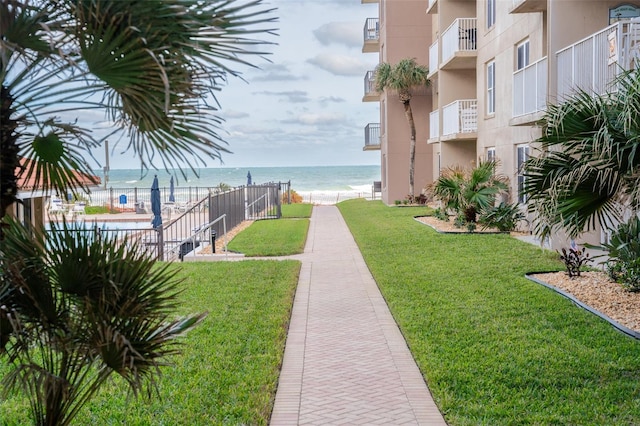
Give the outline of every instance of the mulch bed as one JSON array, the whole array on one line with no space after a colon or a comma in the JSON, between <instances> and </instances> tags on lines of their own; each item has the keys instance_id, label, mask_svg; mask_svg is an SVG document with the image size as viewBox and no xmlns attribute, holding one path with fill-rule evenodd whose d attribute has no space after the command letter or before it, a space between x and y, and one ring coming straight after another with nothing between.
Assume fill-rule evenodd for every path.
<instances>
[{"instance_id":1,"label":"mulch bed","mask_svg":"<svg viewBox=\"0 0 640 426\"><path fill-rule=\"evenodd\" d=\"M580 277L570 278L565 271L548 273L532 274L530 276L563 291L593 309L605 315L620 324L635 332L640 333L640 292L630 292L623 289L621 285L610 280L606 273L600 271L582 272ZM452 221L445 222L430 216L416 217L417 220L435 229L439 232L468 233L466 229L455 227ZM496 233L495 229L482 229L478 227L474 233Z\"/></svg>"}]
</instances>

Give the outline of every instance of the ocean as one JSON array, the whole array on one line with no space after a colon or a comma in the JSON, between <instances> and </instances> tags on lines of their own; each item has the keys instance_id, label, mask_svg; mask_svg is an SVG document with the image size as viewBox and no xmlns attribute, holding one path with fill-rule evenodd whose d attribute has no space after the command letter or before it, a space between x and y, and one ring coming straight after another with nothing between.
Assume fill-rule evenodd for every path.
<instances>
[{"instance_id":1,"label":"ocean","mask_svg":"<svg viewBox=\"0 0 640 426\"><path fill-rule=\"evenodd\" d=\"M305 202L320 204L331 204L346 199L363 197L368 198L371 194L373 181L379 181L381 174L379 165L359 165L353 166L280 167L264 167L242 168L235 167L203 168L197 170L197 175L191 170L186 171L186 179L178 169L170 173L164 170L150 170L143 174L137 169L112 169L109 173L106 187L115 189L135 187L146 190L151 186L155 174L157 175L160 187L168 187L172 174L174 178L176 191L183 187L216 187L222 183L234 187L247 184L248 174L251 174L252 183L257 184L273 182L291 182L291 188L303 197ZM97 170L93 172L102 179L104 186L105 178L102 170Z\"/></svg>"}]
</instances>

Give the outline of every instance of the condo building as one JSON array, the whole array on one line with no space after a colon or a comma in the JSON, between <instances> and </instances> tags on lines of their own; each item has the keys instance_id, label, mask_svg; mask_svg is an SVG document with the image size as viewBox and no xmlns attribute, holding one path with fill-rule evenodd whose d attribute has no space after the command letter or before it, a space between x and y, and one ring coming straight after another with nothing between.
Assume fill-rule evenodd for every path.
<instances>
[{"instance_id":1,"label":"condo building","mask_svg":"<svg viewBox=\"0 0 640 426\"><path fill-rule=\"evenodd\" d=\"M635 68L640 49L640 0L412 0L362 0L363 3L378 2L380 16L375 19L375 42L369 40L366 25L363 52L378 51L381 61L393 63L404 57L415 57L420 64L428 65L431 88L414 110L421 161L416 161L416 177L420 172L420 184L427 184L437 178L441 169L452 166L472 167L484 159L498 160L498 172L510 178L510 202L524 203L522 165L528 157L540 153L535 141L542 133L540 121L548 105L558 103L579 89L601 94L613 89L611 83L622 70ZM393 109L393 94L365 95L365 100L380 101L380 124L379 147L381 154L383 201L389 204L401 196L407 180L406 165L400 161L404 149L408 150L409 139L401 133L407 130L406 120ZM607 236L597 230L581 240L599 244ZM405 43L412 33L419 37L420 43ZM558 245L567 238L558 235ZM370 142L365 131L365 144Z\"/></svg>"}]
</instances>

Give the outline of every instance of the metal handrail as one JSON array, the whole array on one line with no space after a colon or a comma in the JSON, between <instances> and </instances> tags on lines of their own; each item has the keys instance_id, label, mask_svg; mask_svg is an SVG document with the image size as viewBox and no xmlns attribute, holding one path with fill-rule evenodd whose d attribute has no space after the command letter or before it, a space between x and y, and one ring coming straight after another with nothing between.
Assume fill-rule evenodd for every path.
<instances>
[{"instance_id":1,"label":"metal handrail","mask_svg":"<svg viewBox=\"0 0 640 426\"><path fill-rule=\"evenodd\" d=\"M257 216L254 211L251 212L255 213L253 215L249 214L249 209L253 207L255 204L264 199L266 199L268 194L264 194L246 206L245 211L245 217L248 219L257 217Z\"/></svg>"},{"instance_id":2,"label":"metal handrail","mask_svg":"<svg viewBox=\"0 0 640 426\"><path fill-rule=\"evenodd\" d=\"M191 242L193 249L193 255L196 256L196 242L200 243L203 239L202 237L208 230L210 236L211 228L222 219L223 225L223 234L225 259L228 259L227 239L226 218L226 214L223 214L214 220L200 227L190 236L179 242L176 246L169 250L167 250L167 260L170 260L170 254L173 254L172 259L179 258L182 260L181 254L176 255L175 252L182 250L183 244ZM212 245L215 244L213 239L209 238ZM212 255L215 249L213 246L212 251ZM196 239L197 237L201 238Z\"/></svg>"}]
</instances>

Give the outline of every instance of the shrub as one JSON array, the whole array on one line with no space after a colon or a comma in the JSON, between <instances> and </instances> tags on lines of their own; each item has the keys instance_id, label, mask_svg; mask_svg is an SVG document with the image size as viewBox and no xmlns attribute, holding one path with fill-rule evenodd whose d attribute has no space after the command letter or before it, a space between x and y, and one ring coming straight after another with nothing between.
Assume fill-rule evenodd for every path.
<instances>
[{"instance_id":1,"label":"shrub","mask_svg":"<svg viewBox=\"0 0 640 426\"><path fill-rule=\"evenodd\" d=\"M282 194L282 198L281 202L284 204L289 204L287 203L295 204L302 203L304 198L300 195L294 190L290 190L288 193L286 192Z\"/></svg>"},{"instance_id":2,"label":"shrub","mask_svg":"<svg viewBox=\"0 0 640 426\"><path fill-rule=\"evenodd\" d=\"M466 225L467 222L464 215L463 214L459 214L461 215L456 216L454 220L454 225L456 228L460 228Z\"/></svg>"},{"instance_id":3,"label":"shrub","mask_svg":"<svg viewBox=\"0 0 640 426\"><path fill-rule=\"evenodd\" d=\"M608 252L609 259L606 264L606 268L607 272L612 279L622 285L626 290L636 292L640 291L640 219L637 217L633 217L626 223L620 225L611 236L610 242L603 245Z\"/></svg>"},{"instance_id":4,"label":"shrub","mask_svg":"<svg viewBox=\"0 0 640 426\"><path fill-rule=\"evenodd\" d=\"M415 204L424 205L428 202L428 198L426 194L421 194L417 196L415 196L413 201Z\"/></svg>"},{"instance_id":5,"label":"shrub","mask_svg":"<svg viewBox=\"0 0 640 426\"><path fill-rule=\"evenodd\" d=\"M464 215L463 225L468 222L476 222L478 213L494 204L497 195L508 192L508 179L504 176L495 173L497 163L490 161L482 162L475 168L468 170L458 167L454 167L443 170L440 176L429 188L431 195L444 204L447 210L452 210L458 215Z\"/></svg>"},{"instance_id":6,"label":"shrub","mask_svg":"<svg viewBox=\"0 0 640 426\"><path fill-rule=\"evenodd\" d=\"M583 250L571 248L570 247L568 251L564 248L562 248L562 253L560 256L560 258L564 263L570 278L579 277L580 275L582 265L592 261L587 253Z\"/></svg>"},{"instance_id":7,"label":"shrub","mask_svg":"<svg viewBox=\"0 0 640 426\"><path fill-rule=\"evenodd\" d=\"M447 213L442 208L438 208L434 210L433 216L437 219L446 222L450 221L449 220L449 217Z\"/></svg>"},{"instance_id":8,"label":"shrub","mask_svg":"<svg viewBox=\"0 0 640 426\"><path fill-rule=\"evenodd\" d=\"M520 209L517 203L509 204L502 202L499 205L482 211L479 218L479 222L483 225L483 228L496 228L502 232L506 232L513 231L516 227L518 222L525 219L525 214Z\"/></svg>"}]
</instances>

